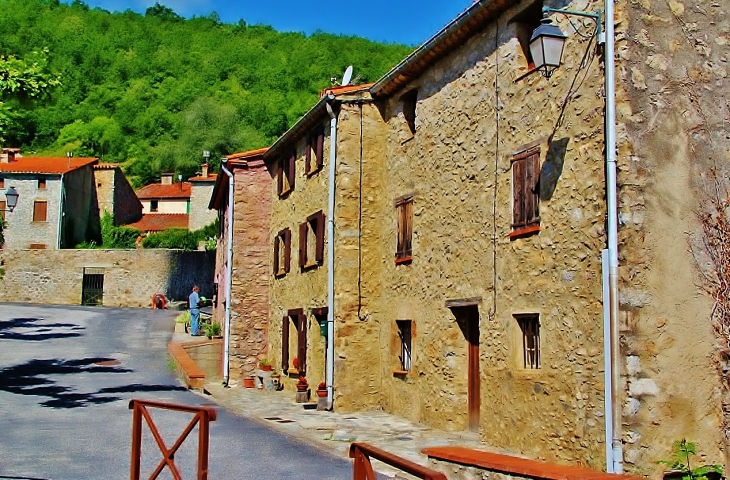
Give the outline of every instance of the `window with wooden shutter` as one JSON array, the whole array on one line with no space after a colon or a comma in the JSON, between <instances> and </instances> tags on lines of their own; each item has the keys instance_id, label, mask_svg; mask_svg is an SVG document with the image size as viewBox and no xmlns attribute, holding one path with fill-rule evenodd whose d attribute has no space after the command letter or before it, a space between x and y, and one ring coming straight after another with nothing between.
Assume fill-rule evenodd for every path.
<instances>
[{"instance_id":1,"label":"window with wooden shutter","mask_svg":"<svg viewBox=\"0 0 730 480\"><path fill-rule=\"evenodd\" d=\"M305 160L306 173L309 176L316 174L324 166L324 129L322 126L318 126L307 138Z\"/></svg>"},{"instance_id":2,"label":"window with wooden shutter","mask_svg":"<svg viewBox=\"0 0 730 480\"><path fill-rule=\"evenodd\" d=\"M44 178L39 178L38 181L38 189L46 189L46 179Z\"/></svg>"},{"instance_id":3,"label":"window with wooden shutter","mask_svg":"<svg viewBox=\"0 0 730 480\"><path fill-rule=\"evenodd\" d=\"M299 266L305 269L323 264L324 256L325 217L321 210L308 217L306 221L300 225L299 252Z\"/></svg>"},{"instance_id":4,"label":"window with wooden shutter","mask_svg":"<svg viewBox=\"0 0 730 480\"><path fill-rule=\"evenodd\" d=\"M5 180L4 178L0 178L0 188L5 188Z\"/></svg>"},{"instance_id":5,"label":"window with wooden shutter","mask_svg":"<svg viewBox=\"0 0 730 480\"><path fill-rule=\"evenodd\" d=\"M288 310L287 315L282 318L282 370L291 374L296 370L300 375L304 375L306 371L307 343L307 320L303 308ZM289 365L290 361L290 349L296 347L296 357L291 360L292 366ZM294 325L296 334L296 338L291 335L290 322Z\"/></svg>"},{"instance_id":6,"label":"window with wooden shutter","mask_svg":"<svg viewBox=\"0 0 730 480\"><path fill-rule=\"evenodd\" d=\"M0 201L0 219L5 220L5 210L7 209L7 205L6 201Z\"/></svg>"},{"instance_id":7,"label":"window with wooden shutter","mask_svg":"<svg viewBox=\"0 0 730 480\"><path fill-rule=\"evenodd\" d=\"M303 312L297 315L296 323L298 332L297 339L297 347L298 368L300 375L306 375L307 345L307 319Z\"/></svg>"},{"instance_id":8,"label":"window with wooden shutter","mask_svg":"<svg viewBox=\"0 0 730 480\"><path fill-rule=\"evenodd\" d=\"M407 372L411 370L412 362L412 320L396 320L396 322L400 344L399 366L402 372Z\"/></svg>"},{"instance_id":9,"label":"window with wooden shutter","mask_svg":"<svg viewBox=\"0 0 730 480\"><path fill-rule=\"evenodd\" d=\"M282 371L287 372L289 365L289 317L285 315L282 319L282 359L282 363L281 365Z\"/></svg>"},{"instance_id":10,"label":"window with wooden shutter","mask_svg":"<svg viewBox=\"0 0 730 480\"><path fill-rule=\"evenodd\" d=\"M34 201L33 218L33 222L47 222L47 205L48 205L46 201Z\"/></svg>"},{"instance_id":11,"label":"window with wooden shutter","mask_svg":"<svg viewBox=\"0 0 730 480\"><path fill-rule=\"evenodd\" d=\"M279 165L277 171L277 192L279 196L284 196L293 190L295 186L296 164L296 151L292 151L289 157L279 161Z\"/></svg>"},{"instance_id":12,"label":"window with wooden shutter","mask_svg":"<svg viewBox=\"0 0 730 480\"><path fill-rule=\"evenodd\" d=\"M274 249L274 275L278 277L285 276L290 270L291 242L291 232L288 228L279 232L275 238Z\"/></svg>"},{"instance_id":13,"label":"window with wooden shutter","mask_svg":"<svg viewBox=\"0 0 730 480\"><path fill-rule=\"evenodd\" d=\"M513 203L512 236L529 233L539 230L540 219L539 214L539 186L540 166L539 157L540 153L539 146L516 155L512 159Z\"/></svg>"},{"instance_id":14,"label":"window with wooden shutter","mask_svg":"<svg viewBox=\"0 0 730 480\"><path fill-rule=\"evenodd\" d=\"M408 195L397 199L395 204L397 219L397 241L395 259L396 263L404 263L412 261L413 213L413 195Z\"/></svg>"},{"instance_id":15,"label":"window with wooden shutter","mask_svg":"<svg viewBox=\"0 0 730 480\"><path fill-rule=\"evenodd\" d=\"M541 364L540 355L540 327L538 314L516 314L514 315L519 325L522 333L523 367L526 369L539 369Z\"/></svg>"}]
</instances>

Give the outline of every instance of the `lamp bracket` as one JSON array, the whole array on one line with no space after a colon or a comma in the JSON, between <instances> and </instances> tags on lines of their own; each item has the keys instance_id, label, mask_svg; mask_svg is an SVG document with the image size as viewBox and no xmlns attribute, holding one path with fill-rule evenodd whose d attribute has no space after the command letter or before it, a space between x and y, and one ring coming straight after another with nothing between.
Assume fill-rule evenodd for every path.
<instances>
[{"instance_id":1,"label":"lamp bracket","mask_svg":"<svg viewBox=\"0 0 730 480\"><path fill-rule=\"evenodd\" d=\"M558 13L566 16L577 16L591 19L595 24L595 29L592 36L598 36L598 43L601 44L605 42L605 36L603 33L601 24L602 20L602 12L599 8L596 13L592 13L562 9L558 9L546 6L542 8L543 17L547 17L550 13ZM573 26L574 29L578 30Z\"/></svg>"}]
</instances>

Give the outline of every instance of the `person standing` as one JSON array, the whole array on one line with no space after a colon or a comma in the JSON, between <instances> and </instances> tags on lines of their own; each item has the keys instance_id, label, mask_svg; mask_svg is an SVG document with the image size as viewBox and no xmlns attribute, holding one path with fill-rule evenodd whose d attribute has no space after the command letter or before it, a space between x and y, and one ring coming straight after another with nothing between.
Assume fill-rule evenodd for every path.
<instances>
[{"instance_id":1,"label":"person standing","mask_svg":"<svg viewBox=\"0 0 730 480\"><path fill-rule=\"evenodd\" d=\"M199 295L200 289L196 284L192 290L192 292L189 296L189 304L191 320L191 335L195 336L199 335L199 326L200 312L199 305L200 299Z\"/></svg>"}]
</instances>

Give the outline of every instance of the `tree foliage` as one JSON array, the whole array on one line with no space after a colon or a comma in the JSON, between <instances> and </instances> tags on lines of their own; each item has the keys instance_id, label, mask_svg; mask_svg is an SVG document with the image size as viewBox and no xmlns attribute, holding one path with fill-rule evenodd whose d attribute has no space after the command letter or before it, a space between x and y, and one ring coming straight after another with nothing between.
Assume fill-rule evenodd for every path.
<instances>
[{"instance_id":1,"label":"tree foliage","mask_svg":"<svg viewBox=\"0 0 730 480\"><path fill-rule=\"evenodd\" d=\"M43 153L63 154L68 150L121 163L136 186L157 180L162 170L190 176L200 169L203 149L210 151L215 169L219 158L228 153L269 145L315 103L320 92L351 63L364 82L375 80L410 51L405 46L380 44L359 38L325 34L281 33L266 25L249 25L243 20L233 25L223 24L215 14L185 20L166 6L155 4L142 15L130 11L110 13L76 0L70 5L51 0L0 0L0 53L12 53L22 57L46 47L50 50L49 67L63 77L63 85L53 90L50 103L30 109L18 109L18 119L8 130L6 143Z\"/></svg>"}]
</instances>

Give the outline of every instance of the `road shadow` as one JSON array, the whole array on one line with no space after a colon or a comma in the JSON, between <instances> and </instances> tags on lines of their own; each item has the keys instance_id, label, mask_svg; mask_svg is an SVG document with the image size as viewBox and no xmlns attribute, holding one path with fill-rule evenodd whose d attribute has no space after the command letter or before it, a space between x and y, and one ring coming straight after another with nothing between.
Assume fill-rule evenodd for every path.
<instances>
[{"instance_id":1,"label":"road shadow","mask_svg":"<svg viewBox=\"0 0 730 480\"><path fill-rule=\"evenodd\" d=\"M101 357L88 358L69 360L52 359L40 360L34 360L0 370L0 390L15 394L31 396L47 397L47 399L39 404L44 407L69 409L113 402L123 399L118 396L109 394L120 393L185 390L183 387L170 385L154 385L132 384L116 387L102 388L94 392L78 392L73 387L61 385L48 377L52 375L65 375L97 373L129 373L133 370L114 365L99 365L105 362L114 362L114 359Z\"/></svg>"},{"instance_id":2,"label":"road shadow","mask_svg":"<svg viewBox=\"0 0 730 480\"><path fill-rule=\"evenodd\" d=\"M41 341L55 339L70 338L82 336L81 332L86 328L76 324L68 323L37 323L45 320L41 318L20 317L7 320L0 320L0 339L27 341Z\"/></svg>"}]
</instances>

